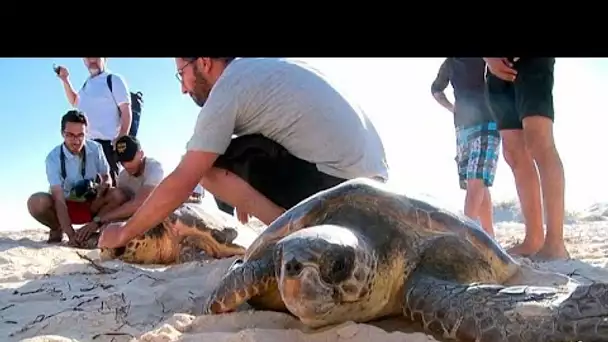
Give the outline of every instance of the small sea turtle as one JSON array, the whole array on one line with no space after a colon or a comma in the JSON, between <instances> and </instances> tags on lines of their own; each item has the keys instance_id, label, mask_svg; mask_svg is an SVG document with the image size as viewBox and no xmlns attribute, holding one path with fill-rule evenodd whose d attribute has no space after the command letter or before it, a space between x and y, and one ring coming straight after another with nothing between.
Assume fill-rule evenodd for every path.
<instances>
[{"instance_id":1,"label":"small sea turtle","mask_svg":"<svg viewBox=\"0 0 608 342\"><path fill-rule=\"evenodd\" d=\"M239 234L255 234L251 229L239 223L235 219L224 213L219 211L212 213L195 203L184 203L173 212L160 224L149 230L142 236L133 239L126 246L117 248L101 248L101 260L118 259L128 263L141 264L172 264L212 258L226 258L243 255L247 249L241 245L234 243ZM88 241L87 245L96 246L100 234L94 234Z\"/></svg>"},{"instance_id":2,"label":"small sea turtle","mask_svg":"<svg viewBox=\"0 0 608 342\"><path fill-rule=\"evenodd\" d=\"M208 298L202 309L204 314L231 312L247 301L254 309L290 312L308 326L314 328L350 321L367 322L384 317L399 315L422 325L424 330L442 337L462 341L500 342L505 341L608 341L608 286L604 284L582 285L570 288L562 287L521 286L530 281L524 270L529 270L515 261L475 223L424 202L394 193L375 181L355 179L318 193L301 202L273 222L251 245L242 260L237 260ZM567 276L550 273L561 280L572 281Z\"/></svg>"}]
</instances>

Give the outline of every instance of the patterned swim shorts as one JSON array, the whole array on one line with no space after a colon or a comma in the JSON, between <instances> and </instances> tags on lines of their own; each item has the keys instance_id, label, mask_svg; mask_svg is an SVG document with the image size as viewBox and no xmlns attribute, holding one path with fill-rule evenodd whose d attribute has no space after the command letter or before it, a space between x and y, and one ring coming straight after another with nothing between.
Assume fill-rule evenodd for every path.
<instances>
[{"instance_id":1,"label":"patterned swim shorts","mask_svg":"<svg viewBox=\"0 0 608 342\"><path fill-rule=\"evenodd\" d=\"M485 186L490 187L493 185L499 154L501 138L495 122L490 122L468 127L456 127L457 149L457 155L455 159L457 163L460 187L462 189L466 189L466 181L469 179L482 179Z\"/></svg>"}]
</instances>

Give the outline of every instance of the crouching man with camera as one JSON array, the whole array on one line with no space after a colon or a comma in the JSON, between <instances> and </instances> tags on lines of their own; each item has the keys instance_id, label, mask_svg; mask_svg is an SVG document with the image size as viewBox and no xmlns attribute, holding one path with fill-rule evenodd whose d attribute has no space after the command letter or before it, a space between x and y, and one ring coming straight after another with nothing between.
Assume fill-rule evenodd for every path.
<instances>
[{"instance_id":1,"label":"crouching man with camera","mask_svg":"<svg viewBox=\"0 0 608 342\"><path fill-rule=\"evenodd\" d=\"M75 110L70 110L62 117L61 128L64 142L51 150L46 158L46 172L51 192L41 192L31 195L27 203L29 212L37 221L50 228L48 243L61 242L64 232L68 237L70 246L80 246L86 241L80 241L73 227L74 224L88 224L101 225L99 216L119 206L127 200L121 191L111 187L110 168L100 144L86 138L88 122L87 118L82 112Z\"/></svg>"}]
</instances>

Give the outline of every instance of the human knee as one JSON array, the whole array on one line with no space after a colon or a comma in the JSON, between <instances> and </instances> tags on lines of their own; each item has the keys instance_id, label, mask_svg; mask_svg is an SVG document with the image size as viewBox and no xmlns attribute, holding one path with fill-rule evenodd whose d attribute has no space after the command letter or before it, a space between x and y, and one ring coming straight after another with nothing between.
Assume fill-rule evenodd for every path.
<instances>
[{"instance_id":1,"label":"human knee","mask_svg":"<svg viewBox=\"0 0 608 342\"><path fill-rule=\"evenodd\" d=\"M36 193L31 195L28 199L27 204L28 210L31 215L38 215L48 210L52 207L52 199L50 195L46 193Z\"/></svg>"},{"instance_id":2,"label":"human knee","mask_svg":"<svg viewBox=\"0 0 608 342\"><path fill-rule=\"evenodd\" d=\"M201 186L205 187L212 187L212 184L229 179L236 176L234 174L226 169L216 167L212 167L209 171L205 173L200 182Z\"/></svg>"},{"instance_id":3,"label":"human knee","mask_svg":"<svg viewBox=\"0 0 608 342\"><path fill-rule=\"evenodd\" d=\"M485 187L484 180L480 179L468 179L466 183L466 187L467 193L474 195L484 194L483 193Z\"/></svg>"},{"instance_id":4,"label":"human knee","mask_svg":"<svg viewBox=\"0 0 608 342\"><path fill-rule=\"evenodd\" d=\"M522 166L524 166L532 162L532 159L530 153L527 148L525 143L523 141L519 142L503 143L503 156L506 162L512 169L516 169Z\"/></svg>"},{"instance_id":5,"label":"human knee","mask_svg":"<svg viewBox=\"0 0 608 342\"><path fill-rule=\"evenodd\" d=\"M526 146L531 153L536 158L540 158L548 153L553 153L555 150L555 145L552 126L552 121L548 118L541 116L529 116L524 119L524 133Z\"/></svg>"}]
</instances>

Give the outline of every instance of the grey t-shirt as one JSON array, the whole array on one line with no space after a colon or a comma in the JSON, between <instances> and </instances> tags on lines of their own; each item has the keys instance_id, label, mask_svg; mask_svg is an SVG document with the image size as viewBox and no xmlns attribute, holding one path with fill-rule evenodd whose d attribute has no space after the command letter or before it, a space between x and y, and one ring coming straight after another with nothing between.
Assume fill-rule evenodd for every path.
<instances>
[{"instance_id":1,"label":"grey t-shirt","mask_svg":"<svg viewBox=\"0 0 608 342\"><path fill-rule=\"evenodd\" d=\"M164 171L160 162L150 157L146 157L144 172L137 177L130 174L124 169L121 170L118 177L117 182L118 187L127 191L132 196L136 195L139 190L144 186L156 186L161 182L164 177Z\"/></svg>"},{"instance_id":2,"label":"grey t-shirt","mask_svg":"<svg viewBox=\"0 0 608 342\"><path fill-rule=\"evenodd\" d=\"M374 177L388 180L388 168L383 144L374 126L362 110L337 89L320 73L304 63L292 60L271 58L240 58L230 63L213 88L205 104L199 113L194 133L187 146L188 150L210 152L224 154L233 134L238 136L258 133L277 142L298 158L314 163L320 171L339 178Z\"/></svg>"}]
</instances>

